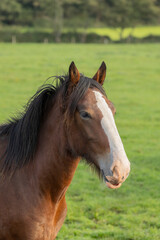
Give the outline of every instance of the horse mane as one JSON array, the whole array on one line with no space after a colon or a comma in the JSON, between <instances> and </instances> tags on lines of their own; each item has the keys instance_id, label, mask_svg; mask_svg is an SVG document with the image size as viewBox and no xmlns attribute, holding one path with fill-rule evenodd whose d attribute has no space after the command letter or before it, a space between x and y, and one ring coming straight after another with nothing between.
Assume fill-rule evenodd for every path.
<instances>
[{"instance_id":1,"label":"horse mane","mask_svg":"<svg viewBox=\"0 0 160 240\"><path fill-rule=\"evenodd\" d=\"M9 171L12 175L18 168L21 168L25 165L32 161L33 161L37 146L38 139L41 126L44 120L52 105L54 104L57 93L61 91L62 103L64 110L68 112L70 116L73 116L77 106L79 100L83 97L86 92L88 88L92 88L94 87L98 89L105 95L105 93L102 87L99 83L94 80L81 75L79 82L72 90L71 94L67 97L69 85L69 76L55 76L56 86L49 84L44 84L31 98L25 107L25 111L15 118L13 118L7 123L0 126L0 141L7 138L7 142L5 152L0 156L0 160L2 163L0 166L0 174L3 174ZM66 98L70 99L67 102L68 107L66 104Z\"/></svg>"}]
</instances>

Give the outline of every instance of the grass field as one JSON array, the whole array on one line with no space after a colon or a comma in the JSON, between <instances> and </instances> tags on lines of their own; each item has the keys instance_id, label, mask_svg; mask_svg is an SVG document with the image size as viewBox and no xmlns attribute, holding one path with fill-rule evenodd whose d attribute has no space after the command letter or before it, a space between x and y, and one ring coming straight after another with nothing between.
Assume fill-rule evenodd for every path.
<instances>
[{"instance_id":1,"label":"grass field","mask_svg":"<svg viewBox=\"0 0 160 240\"><path fill-rule=\"evenodd\" d=\"M160 240L160 44L128 45L76 45L64 44L54 45L22 44L16 45L4 44L0 44L0 123L4 122L9 116L13 116L26 102L33 94L40 85L44 82L46 78L55 74L62 74L67 72L70 62L74 60L79 70L87 76L92 77L103 60L106 61L108 68L107 80L104 86L108 96L114 103L117 109L116 122L128 156L131 162L131 172L129 177L120 189L114 190L107 189L104 183L100 182L97 176L87 166L82 163L79 166L67 194L68 213L64 224L56 239L61 240L89 240L93 239L108 240Z\"/></svg>"}]
</instances>

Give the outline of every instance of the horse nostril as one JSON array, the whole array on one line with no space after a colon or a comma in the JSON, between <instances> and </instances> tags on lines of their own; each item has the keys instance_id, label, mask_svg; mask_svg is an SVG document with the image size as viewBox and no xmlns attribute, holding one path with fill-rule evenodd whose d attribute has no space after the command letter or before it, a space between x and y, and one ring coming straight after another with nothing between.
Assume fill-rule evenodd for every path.
<instances>
[{"instance_id":1,"label":"horse nostril","mask_svg":"<svg viewBox=\"0 0 160 240\"><path fill-rule=\"evenodd\" d=\"M124 177L124 175L122 178L123 181Z\"/></svg>"},{"instance_id":2,"label":"horse nostril","mask_svg":"<svg viewBox=\"0 0 160 240\"><path fill-rule=\"evenodd\" d=\"M121 175L119 170L117 166L116 165L113 169L113 177L117 178L115 179L120 179L120 177Z\"/></svg>"}]
</instances>

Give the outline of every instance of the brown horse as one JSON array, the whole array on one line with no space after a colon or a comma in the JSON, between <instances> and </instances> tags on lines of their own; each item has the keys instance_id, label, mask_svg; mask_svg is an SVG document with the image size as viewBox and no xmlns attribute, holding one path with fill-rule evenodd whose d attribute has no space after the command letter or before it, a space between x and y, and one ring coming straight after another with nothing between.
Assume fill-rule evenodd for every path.
<instances>
[{"instance_id":1,"label":"brown horse","mask_svg":"<svg viewBox=\"0 0 160 240\"><path fill-rule=\"evenodd\" d=\"M52 85L46 85L34 95L26 108L25 113L16 119L13 119L7 124L0 126L0 240L45 240L54 240L62 225L66 215L67 209L65 198L65 194L71 182L79 161L83 157L88 162L93 164L103 178L109 188L116 188L120 187L127 177L130 170L130 164L125 153L123 146L114 121L114 117L115 109L112 103L108 100L102 87L106 73L106 66L104 61L93 78L88 78L80 74L73 61L69 69L69 76L57 77L59 84L55 87Z\"/></svg>"}]
</instances>

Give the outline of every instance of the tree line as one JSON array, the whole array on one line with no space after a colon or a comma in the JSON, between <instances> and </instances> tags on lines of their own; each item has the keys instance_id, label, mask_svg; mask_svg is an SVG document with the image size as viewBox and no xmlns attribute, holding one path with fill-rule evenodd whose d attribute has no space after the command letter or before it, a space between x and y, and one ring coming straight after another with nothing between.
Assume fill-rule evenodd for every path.
<instances>
[{"instance_id":1,"label":"tree line","mask_svg":"<svg viewBox=\"0 0 160 240\"><path fill-rule=\"evenodd\" d=\"M61 40L60 39L63 28L71 28L75 30L79 28L83 28L86 29L90 27L118 27L121 29L120 34L122 35L124 28L129 27L135 28L138 25L145 25L160 24L160 0L0 0L0 25L14 25L40 27L46 27L53 28L54 33L57 41Z\"/></svg>"}]
</instances>

